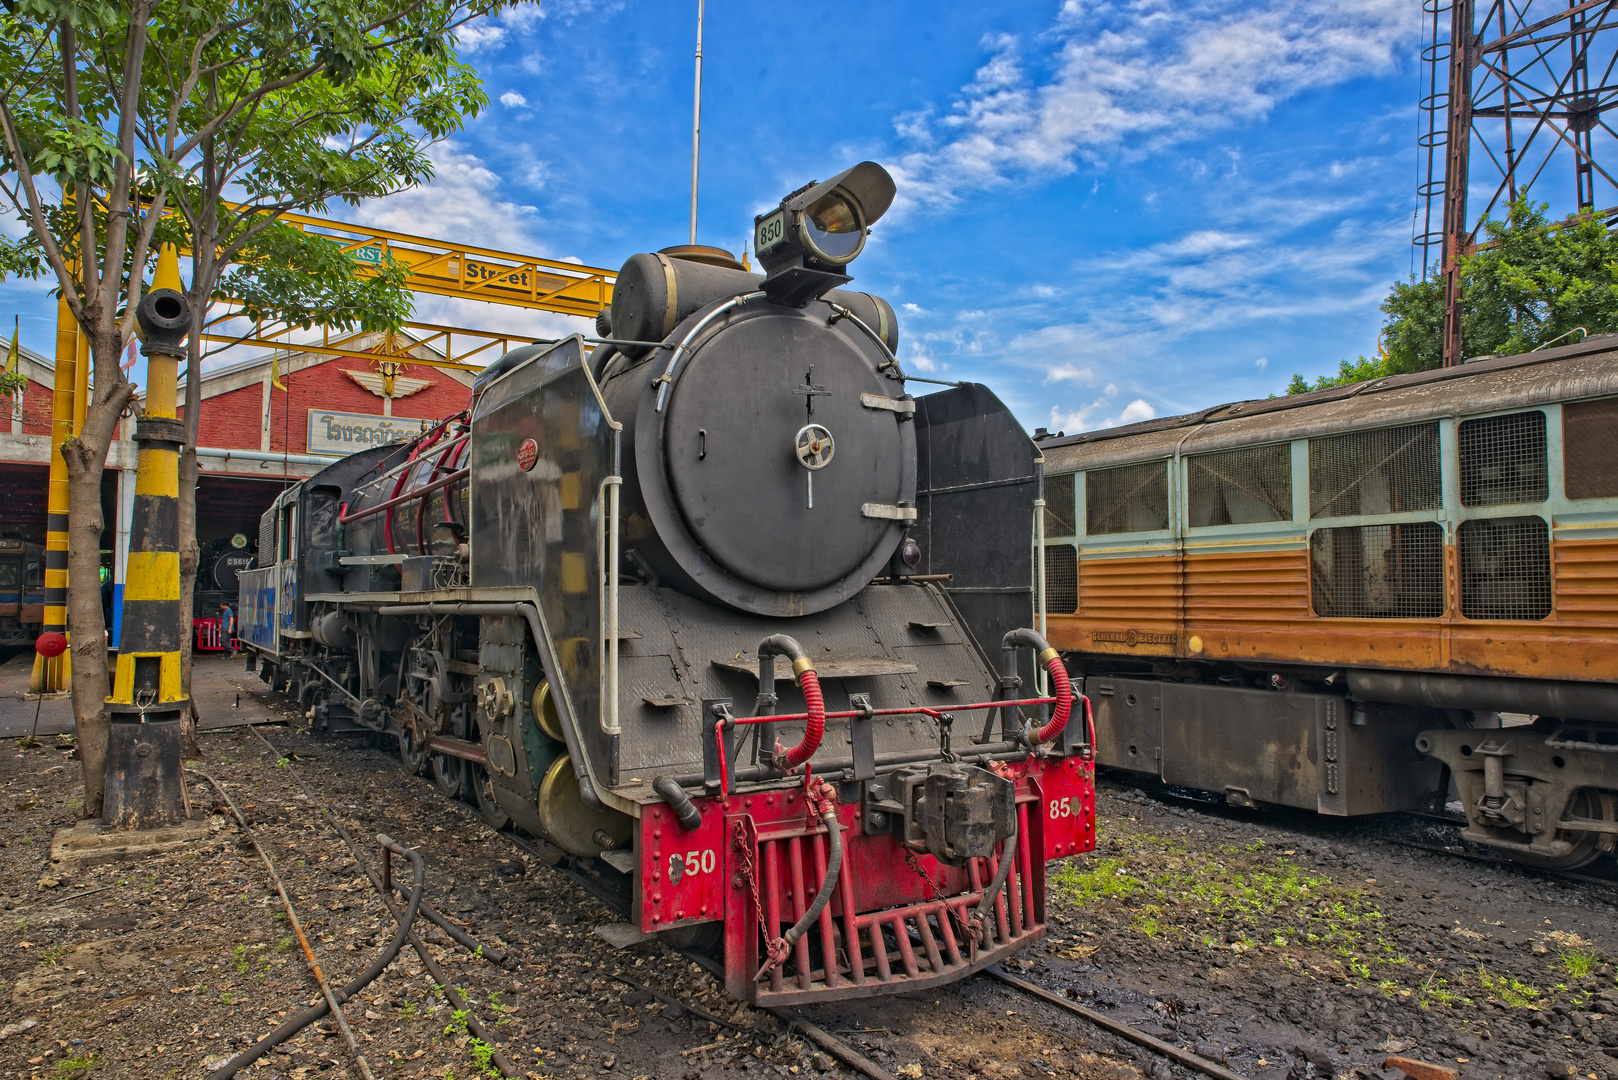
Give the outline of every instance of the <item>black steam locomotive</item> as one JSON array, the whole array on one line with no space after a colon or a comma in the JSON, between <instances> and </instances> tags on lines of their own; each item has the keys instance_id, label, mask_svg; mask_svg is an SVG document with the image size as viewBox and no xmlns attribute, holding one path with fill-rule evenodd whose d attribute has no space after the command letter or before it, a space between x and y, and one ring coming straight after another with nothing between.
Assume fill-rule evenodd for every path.
<instances>
[{"instance_id":1,"label":"black steam locomotive","mask_svg":"<svg viewBox=\"0 0 1618 1080\"><path fill-rule=\"evenodd\" d=\"M623 267L595 349L581 337L514 350L477 377L471 408L405 445L362 450L286 491L262 520L258 568L241 573L240 638L263 676L311 709L319 725L395 735L406 767L427 771L444 794L472 798L491 825L525 829L553 862L619 898L633 934L665 934L723 952L730 992L762 1005L905 990L956 979L1037 940L1044 932L1044 862L1094 847L1092 739L1066 720L1075 702L1057 656L1032 629L1032 517L1039 483L1034 446L999 400L977 384L912 398L896 357L897 321L886 301L840 287L895 188L880 166L869 162L793 193L755 223L762 276L709 247L635 255Z\"/></svg>"}]
</instances>

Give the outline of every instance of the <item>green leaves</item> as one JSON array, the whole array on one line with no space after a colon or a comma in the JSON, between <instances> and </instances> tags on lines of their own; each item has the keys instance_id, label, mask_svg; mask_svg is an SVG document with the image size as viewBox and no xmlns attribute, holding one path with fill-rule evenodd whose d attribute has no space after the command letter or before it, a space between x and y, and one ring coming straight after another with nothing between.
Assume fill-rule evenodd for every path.
<instances>
[{"instance_id":1,"label":"green leaves","mask_svg":"<svg viewBox=\"0 0 1618 1080\"><path fill-rule=\"evenodd\" d=\"M366 264L374 273L364 277L357 275L357 265L336 241L277 223L258 233L240 248L237 260L221 278L218 291L239 301L243 315L251 321L280 321L292 326L324 325L341 330L379 331L399 328L412 314L411 296L406 286L407 268L391 259L382 265Z\"/></svg>"},{"instance_id":2,"label":"green leaves","mask_svg":"<svg viewBox=\"0 0 1618 1080\"><path fill-rule=\"evenodd\" d=\"M1579 328L1591 334L1618 331L1618 239L1600 215L1576 215L1555 223L1547 218L1548 204L1530 204L1524 195L1508 206L1505 221L1486 220L1478 249L1459 260L1462 289L1462 345L1466 358L1524 353L1553 342L1579 340ZM1383 356L1341 363L1337 376L1322 376L1312 385L1294 374L1287 393L1294 394L1390 375L1433 369L1442 365L1444 282L1436 266L1423 281L1396 282L1380 309L1387 316L1382 333Z\"/></svg>"},{"instance_id":3,"label":"green leaves","mask_svg":"<svg viewBox=\"0 0 1618 1080\"><path fill-rule=\"evenodd\" d=\"M394 329L411 312L403 271L393 266L362 277L332 244L262 224L288 210L323 212L333 201L353 204L423 183L433 176L427 146L458 131L489 102L480 79L455 53L454 30L470 19L503 10L502 0L133 0L9 0L0 12L0 111L15 133L0 149L0 169L20 217L37 233L22 242L0 239L0 274L35 277L45 269L47 247L61 251L61 262L94 268L85 278L129 284L137 238L173 241L194 252L192 289L209 294L215 281L254 316L299 325L322 321L344 329ZM161 204L166 214L150 217L138 208ZM88 228L96 250L79 251ZM122 255L124 266L99 266Z\"/></svg>"}]
</instances>

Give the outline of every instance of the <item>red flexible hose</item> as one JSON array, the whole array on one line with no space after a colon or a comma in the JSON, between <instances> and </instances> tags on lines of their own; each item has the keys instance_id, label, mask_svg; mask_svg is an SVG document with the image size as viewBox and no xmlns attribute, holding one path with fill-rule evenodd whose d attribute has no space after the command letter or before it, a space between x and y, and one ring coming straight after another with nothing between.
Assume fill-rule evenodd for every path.
<instances>
[{"instance_id":1,"label":"red flexible hose","mask_svg":"<svg viewBox=\"0 0 1618 1080\"><path fill-rule=\"evenodd\" d=\"M786 768L790 770L809 760L819 747L823 739L825 722L825 710L823 698L817 675L812 668L805 668L796 678L804 697L807 715L804 736L801 742L786 752L784 758Z\"/></svg>"},{"instance_id":2,"label":"red flexible hose","mask_svg":"<svg viewBox=\"0 0 1618 1080\"><path fill-rule=\"evenodd\" d=\"M1056 699L1051 720L1035 734L1035 741L1042 744L1051 742L1064 730L1070 714L1072 702L1071 682L1059 656L1054 649L1048 649L1043 657L1048 672L1052 681L1052 696Z\"/></svg>"}]
</instances>

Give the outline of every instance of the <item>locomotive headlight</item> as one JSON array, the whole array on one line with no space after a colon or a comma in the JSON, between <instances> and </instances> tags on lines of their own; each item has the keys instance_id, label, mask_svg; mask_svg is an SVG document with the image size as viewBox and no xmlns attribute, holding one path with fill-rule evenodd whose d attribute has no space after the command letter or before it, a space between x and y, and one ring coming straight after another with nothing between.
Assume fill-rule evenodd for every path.
<instances>
[{"instance_id":1,"label":"locomotive headlight","mask_svg":"<svg viewBox=\"0 0 1618 1080\"><path fill-rule=\"evenodd\" d=\"M755 218L754 248L766 273L764 289L776 302L801 306L850 279L842 269L862 252L871 225L888 210L896 190L891 176L875 162L863 162L823 183L812 183L788 195L775 210Z\"/></svg>"},{"instance_id":2,"label":"locomotive headlight","mask_svg":"<svg viewBox=\"0 0 1618 1080\"><path fill-rule=\"evenodd\" d=\"M834 191L809 206L798 218L802 239L820 261L843 265L853 260L862 250L867 232L859 207L845 194Z\"/></svg>"}]
</instances>

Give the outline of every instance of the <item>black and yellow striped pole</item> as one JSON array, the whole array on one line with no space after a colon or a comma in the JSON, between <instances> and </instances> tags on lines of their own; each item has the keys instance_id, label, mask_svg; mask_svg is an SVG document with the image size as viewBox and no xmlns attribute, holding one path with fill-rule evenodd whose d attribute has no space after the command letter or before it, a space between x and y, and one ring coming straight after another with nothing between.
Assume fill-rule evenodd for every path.
<instances>
[{"instance_id":1,"label":"black and yellow striped pole","mask_svg":"<svg viewBox=\"0 0 1618 1080\"><path fill-rule=\"evenodd\" d=\"M46 532L43 624L41 634L67 635L69 481L61 447L74 435L75 398L81 349L78 323L65 299L59 300L52 410ZM30 683L31 693L49 694L68 690L71 678L70 653L65 651L52 657L47 650L36 652Z\"/></svg>"},{"instance_id":2,"label":"black and yellow striped pole","mask_svg":"<svg viewBox=\"0 0 1618 1080\"><path fill-rule=\"evenodd\" d=\"M191 319L173 246L163 246L152 286L136 309L147 365L146 409L136 422L138 461L118 656L112 696L107 700L111 715L103 816L105 825L127 828L148 828L174 824L184 818L181 721L189 705L183 690L181 665L182 637L189 620L182 617L178 545L179 457L184 428L177 418L176 388L178 363L185 354Z\"/></svg>"}]
</instances>

